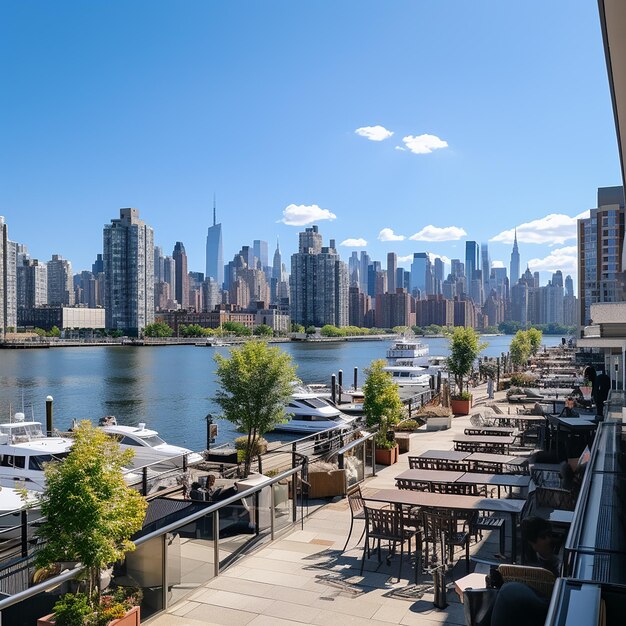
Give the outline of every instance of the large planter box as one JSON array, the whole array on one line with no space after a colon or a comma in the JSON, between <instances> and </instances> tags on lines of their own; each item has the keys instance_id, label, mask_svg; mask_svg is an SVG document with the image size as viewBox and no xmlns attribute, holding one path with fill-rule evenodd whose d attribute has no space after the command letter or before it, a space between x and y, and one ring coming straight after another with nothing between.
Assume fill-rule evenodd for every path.
<instances>
[{"instance_id":1,"label":"large planter box","mask_svg":"<svg viewBox=\"0 0 626 626\"><path fill-rule=\"evenodd\" d=\"M382 465L390 465L394 464L398 462L398 455L399 449L398 445L397 445L390 449L376 448L375 453L375 463Z\"/></svg>"},{"instance_id":2,"label":"large planter box","mask_svg":"<svg viewBox=\"0 0 626 626\"><path fill-rule=\"evenodd\" d=\"M339 469L333 471L323 472L309 472L308 476L309 488L309 497L313 499L318 498L341 496L346 495L346 477L345 470Z\"/></svg>"},{"instance_id":3,"label":"large planter box","mask_svg":"<svg viewBox=\"0 0 626 626\"><path fill-rule=\"evenodd\" d=\"M434 431L443 430L451 428L452 419L452 415L448 416L442 417L426 417L426 427L427 431Z\"/></svg>"},{"instance_id":4,"label":"large planter box","mask_svg":"<svg viewBox=\"0 0 626 626\"><path fill-rule=\"evenodd\" d=\"M472 405L472 399L468 400L459 400L451 399L451 406L452 412L456 415L469 415Z\"/></svg>"},{"instance_id":5,"label":"large planter box","mask_svg":"<svg viewBox=\"0 0 626 626\"><path fill-rule=\"evenodd\" d=\"M410 453L415 439L419 433L407 431L395 432L395 440L398 445L399 449L399 454Z\"/></svg>"},{"instance_id":6,"label":"large planter box","mask_svg":"<svg viewBox=\"0 0 626 626\"><path fill-rule=\"evenodd\" d=\"M136 606L129 610L124 617L110 621L108 626L140 626L140 607ZM37 626L54 626L55 622L53 618L53 613L37 620Z\"/></svg>"}]
</instances>

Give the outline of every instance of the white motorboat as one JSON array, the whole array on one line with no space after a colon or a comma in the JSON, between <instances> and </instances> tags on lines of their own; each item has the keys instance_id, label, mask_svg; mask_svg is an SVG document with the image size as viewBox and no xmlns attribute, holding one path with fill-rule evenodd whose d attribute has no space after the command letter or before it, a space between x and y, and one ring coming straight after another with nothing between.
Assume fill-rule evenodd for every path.
<instances>
[{"instance_id":1,"label":"white motorboat","mask_svg":"<svg viewBox=\"0 0 626 626\"><path fill-rule=\"evenodd\" d=\"M101 419L99 425L104 432L115 437L122 449L131 449L135 452L132 463L133 468L162 463L164 468L180 467L183 463L183 458L186 454L188 464L198 463L204 459L201 455L186 448L169 444L158 436L158 432L147 428L145 423L139 423L137 427L118 425L116 420L112 415ZM158 469L157 465L152 469Z\"/></svg>"},{"instance_id":2,"label":"white motorboat","mask_svg":"<svg viewBox=\"0 0 626 626\"><path fill-rule=\"evenodd\" d=\"M37 520L41 517L38 494L34 492L21 489L16 489L8 487L2 487L0 490L0 543L9 540L21 538L22 532L22 523L23 519L22 512L26 510L26 519L29 524ZM32 525L29 529L29 536L32 536Z\"/></svg>"},{"instance_id":3,"label":"white motorboat","mask_svg":"<svg viewBox=\"0 0 626 626\"><path fill-rule=\"evenodd\" d=\"M275 427L274 431L279 431L306 434L316 433L333 428L339 429L349 427L358 417L346 415L326 400L304 386L296 385L290 400L285 410L288 421Z\"/></svg>"},{"instance_id":4,"label":"white motorboat","mask_svg":"<svg viewBox=\"0 0 626 626\"><path fill-rule=\"evenodd\" d=\"M0 424L0 486L11 488L16 487L34 491L42 491L45 485L44 468L45 463L56 460L61 460L67 456L73 443L72 439L67 437L53 436L47 437L40 422L32 421L25 421L24 413L16 413L12 422Z\"/></svg>"}]
</instances>

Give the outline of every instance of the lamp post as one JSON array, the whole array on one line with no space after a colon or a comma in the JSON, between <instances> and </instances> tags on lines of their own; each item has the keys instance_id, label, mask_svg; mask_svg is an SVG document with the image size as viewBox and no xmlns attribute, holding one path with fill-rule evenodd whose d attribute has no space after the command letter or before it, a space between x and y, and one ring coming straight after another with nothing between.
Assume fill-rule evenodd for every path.
<instances>
[{"instance_id":1,"label":"lamp post","mask_svg":"<svg viewBox=\"0 0 626 626\"><path fill-rule=\"evenodd\" d=\"M210 413L205 416L207 428L206 436L207 438L207 457L210 450L210 446L215 440L213 434L213 417Z\"/></svg>"}]
</instances>

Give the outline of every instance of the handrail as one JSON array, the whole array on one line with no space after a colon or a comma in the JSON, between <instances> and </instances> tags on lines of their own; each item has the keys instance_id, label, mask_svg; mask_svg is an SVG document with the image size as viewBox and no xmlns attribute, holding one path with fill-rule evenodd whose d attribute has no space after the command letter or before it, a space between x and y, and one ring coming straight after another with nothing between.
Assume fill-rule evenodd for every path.
<instances>
[{"instance_id":1,"label":"handrail","mask_svg":"<svg viewBox=\"0 0 626 626\"><path fill-rule=\"evenodd\" d=\"M225 507L233 504L242 499L250 496L258 492L267 487L272 485L301 471L301 467L297 466L296 468L292 468L270 479L262 484L238 493L217 503L208 506L168 525L141 537L134 541L135 545L140 545L150 540L168 533L180 527L188 524Z\"/></svg>"},{"instance_id":2,"label":"handrail","mask_svg":"<svg viewBox=\"0 0 626 626\"><path fill-rule=\"evenodd\" d=\"M346 445L335 453L335 454L339 455L344 454L357 446L362 445L367 441L376 436L377 432L372 432Z\"/></svg>"},{"instance_id":3,"label":"handrail","mask_svg":"<svg viewBox=\"0 0 626 626\"><path fill-rule=\"evenodd\" d=\"M265 488L272 485L301 471L299 466L271 478L262 484L248 489L217 503L210 505L203 509L137 539L134 543L138 546L153 539L164 535L225 507L233 504L243 498L251 496ZM9 597L4 599L0 600L0 619L3 610L46 591L62 583L74 578L84 570L84 566L79 564L73 569Z\"/></svg>"}]
</instances>

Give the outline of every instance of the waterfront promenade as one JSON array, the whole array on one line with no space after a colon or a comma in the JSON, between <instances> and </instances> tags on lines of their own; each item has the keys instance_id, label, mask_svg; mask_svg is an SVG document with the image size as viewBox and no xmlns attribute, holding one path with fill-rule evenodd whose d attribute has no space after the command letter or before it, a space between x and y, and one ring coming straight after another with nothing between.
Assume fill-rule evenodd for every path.
<instances>
[{"instance_id":1,"label":"waterfront promenade","mask_svg":"<svg viewBox=\"0 0 626 626\"><path fill-rule=\"evenodd\" d=\"M314 512L304 523L304 530L296 530L239 562L161 615L148 622L151 626L188 626L212 624L227 626L294 626L304 624L366 626L454 624L464 626L463 607L453 590L448 591L447 598L449 605L444 611L433 607L433 593L424 590L425 585L412 586L412 571L406 558L402 579L397 583L398 556L388 565L384 558L380 564L374 555L366 563L364 575L359 575L362 544L354 548L364 523L356 521L348 551L341 553L350 525L350 514L347 500L341 499L330 503ZM452 439L469 425L469 416L453 419L452 429L445 431L420 433L414 440L411 455L434 448L447 449L453 448ZM383 488L395 488L394 477L408 468L408 454L403 454L398 464L385 468L362 485L364 495ZM471 551L490 554L497 551L497 532L494 537L487 537L473 547ZM454 579L465 574L464 562L455 562ZM430 577L424 576L421 582L430 582ZM483 387L476 390L481 395Z\"/></svg>"}]
</instances>

